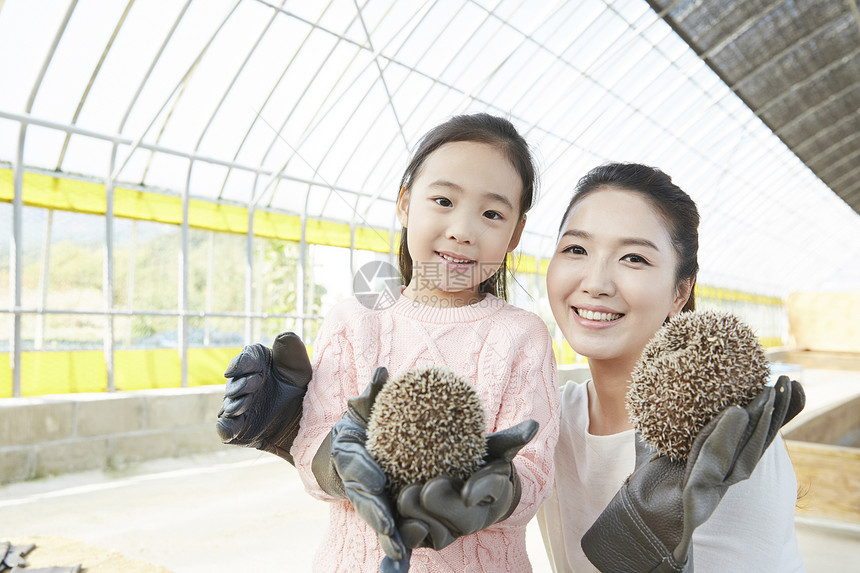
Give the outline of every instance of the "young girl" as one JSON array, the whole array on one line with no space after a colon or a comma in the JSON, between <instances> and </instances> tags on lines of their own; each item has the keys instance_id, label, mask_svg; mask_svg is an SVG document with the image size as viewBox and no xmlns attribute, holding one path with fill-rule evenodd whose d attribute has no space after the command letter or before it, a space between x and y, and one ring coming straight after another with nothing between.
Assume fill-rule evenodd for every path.
<instances>
[{"instance_id":1,"label":"young girl","mask_svg":"<svg viewBox=\"0 0 860 573\"><path fill-rule=\"evenodd\" d=\"M667 318L694 307L693 287L698 269L697 256L699 215L692 199L659 170L636 164L610 164L593 169L579 183L563 217L558 244L548 269L547 290L553 314L566 339L577 353L587 357L593 379L583 384L568 382L562 389L562 424L557 448L554 492L541 509L539 520L550 560L556 573L597 571L584 554L579 542L634 469L635 456L634 431L624 404L632 369L647 343ZM693 540L696 573L723 571L803 571L795 535L793 517L796 500L796 483L793 469L782 440L778 435L761 459L749 479L730 487L709 520L694 531Z\"/></svg>"},{"instance_id":2,"label":"young girl","mask_svg":"<svg viewBox=\"0 0 860 573\"><path fill-rule=\"evenodd\" d=\"M414 549L410 571L447 571L522 572L531 570L525 547L526 525L551 491L554 447L558 436L558 390L550 335L540 317L505 303L505 257L517 246L534 193L535 171L527 144L507 120L485 114L453 117L424 136L404 174L397 202L397 215L402 227L399 259L404 286L401 296L388 308L374 311L351 299L335 306L322 325L314 350L313 376L304 400L301 424L291 452L306 488L314 497L331 502L329 529L314 559L314 571L377 572L384 555L377 536L379 524L367 524L355 507L319 476L319 451L327 462L333 428L347 409L348 401L363 391L380 365L393 375L424 365L442 366L469 379L484 405L487 433L496 432L532 418L539 424L539 432L514 458L512 479L520 481L520 500L508 518L479 531L444 541L442 549Z\"/></svg>"}]
</instances>

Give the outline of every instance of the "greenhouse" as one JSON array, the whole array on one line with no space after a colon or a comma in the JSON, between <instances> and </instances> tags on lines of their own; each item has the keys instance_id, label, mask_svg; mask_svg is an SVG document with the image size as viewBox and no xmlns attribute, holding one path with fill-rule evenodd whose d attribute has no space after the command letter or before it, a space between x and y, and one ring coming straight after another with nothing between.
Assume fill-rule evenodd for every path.
<instances>
[{"instance_id":1,"label":"greenhouse","mask_svg":"<svg viewBox=\"0 0 860 573\"><path fill-rule=\"evenodd\" d=\"M466 530L425 533L413 543L415 570L437 570L452 546L474 570L557 570L552 536L569 530L536 511L558 501L574 462L607 471L582 497L598 500L587 526L611 509L596 491L636 482L635 434L650 440L623 394L668 351L659 335L686 318L732 315L751 332L744 360L726 350L747 330L708 331L705 345L688 358L703 379L671 370L661 381L682 379L678 393L640 387L639 409L691 441L646 463L693 464L718 450L691 449L692 438L714 430L682 426L678 396L690 396L694 412L750 383L746 402L719 402L711 414L749 425L734 434L743 446L760 439L755 456L735 452L719 479L719 501L734 480L766 485L728 504L758 521L715 531L759 541L784 534L782 570L852 571L860 555L860 165L860 15L857 0L0 0L0 516L0 569L31 551L33 567L82 563L86 571L308 571L327 526L329 508L371 541L366 557L392 559L404 521L417 506L382 495L397 533L380 544L355 504L338 452L370 452L370 406L384 381L376 367L452 366L462 356L463 387L482 394L470 410L478 446L468 466L401 483L456 479L468 511L489 506L495 518ZM412 186L443 155L466 177L433 180L459 199L477 190L494 206L474 210L482 225L509 233L472 259L459 251L402 249L440 219L409 219ZM577 184L596 167L620 164L655 167L692 198L699 212L697 269L681 275L691 228L633 188L605 186L566 212ZM529 178L515 151L479 138L454 140L421 156L424 135L438 125L478 113L504 119L524 138L536 172L533 204L523 220L507 216L526 200ZM450 279L489 262L494 272L460 290L432 286L453 302L446 323L416 320L408 332L389 309L409 298L424 318L442 307L413 298L428 251ZM659 255L652 275L625 283L596 262L585 264L591 243L598 253L604 231L620 245L669 252L674 265L671 306L650 276L669 277ZM618 295L623 305L570 302L590 279ZM467 314L489 306L515 318L466 330ZM477 475L505 490L470 504L464 492ZM612 261L638 271L652 266L645 256L626 250ZM332 350L336 322L354 327L348 351ZM263 430L249 438L246 413L274 413ZM558 274L555 261L565 252L582 265L570 275ZM617 199L592 220L583 214L599 196ZM421 394L430 418L451 401ZM783 531L767 496L787 501ZM562 449L566 431L570 442L596 438L575 455ZM711 370L726 365L760 367L756 374ZM427 453L396 438L393 452ZM625 449L598 450L623 433ZM722 570L763 570L755 560ZM364 434L352 451L336 440ZM259 399L275 389L287 405ZM447 196L430 198L441 209L455 206ZM330 468L336 493L316 471ZM626 228L658 230L653 241ZM239 372L253 355L257 370ZM561 247L570 235L583 243Z\"/></svg>"},{"instance_id":2,"label":"greenhouse","mask_svg":"<svg viewBox=\"0 0 860 573\"><path fill-rule=\"evenodd\" d=\"M857 210L857 116L838 109L857 110L856 82L820 102L815 130L833 130L821 143L807 137L795 145L773 111L809 95L812 85L856 72L858 23L842 2L801 2L760 15L744 13L742 5L696 7L688 2L422 2L276 2L231 0L222 2L53 2L47 11L40 2L6 1L0 10L3 88L0 94L0 218L3 228L3 331L9 366L0 369L1 396L219 384L223 366L245 342L270 342L276 333L293 329L311 344L328 307L351 294L354 274L365 262L393 260L399 228L393 213L399 178L418 139L428 128L456 114L484 111L508 117L536 152L540 170L539 196L511 265L517 279L511 302L543 315L552 328L543 279L564 205L576 181L590 168L611 159L657 165L693 196L702 212L699 302L738 311L755 326L766 347L789 343L784 299L795 291L857 291L860 286L860 221ZM821 54L803 85L764 94L768 81L823 35L833 34L834 46ZM832 175L802 158L839 157L842 170ZM697 31L703 19L721 18L726 30ZM560 363L578 360L556 333ZM751 38L780 34L764 55ZM765 62L750 70L734 69L753 52ZM803 19L804 30L791 29L791 17ZM735 85L725 82L726 73L744 77Z\"/></svg>"}]
</instances>

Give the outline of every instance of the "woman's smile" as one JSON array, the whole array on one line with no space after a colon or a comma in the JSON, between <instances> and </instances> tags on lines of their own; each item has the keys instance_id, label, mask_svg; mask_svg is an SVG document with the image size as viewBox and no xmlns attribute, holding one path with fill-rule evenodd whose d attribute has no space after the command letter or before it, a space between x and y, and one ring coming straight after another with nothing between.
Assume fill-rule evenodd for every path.
<instances>
[{"instance_id":1,"label":"woman's smile","mask_svg":"<svg viewBox=\"0 0 860 573\"><path fill-rule=\"evenodd\" d=\"M617 321L624 316L622 313L618 313L607 311L593 310L577 307L573 307L574 312L581 318L589 322L608 323Z\"/></svg>"}]
</instances>

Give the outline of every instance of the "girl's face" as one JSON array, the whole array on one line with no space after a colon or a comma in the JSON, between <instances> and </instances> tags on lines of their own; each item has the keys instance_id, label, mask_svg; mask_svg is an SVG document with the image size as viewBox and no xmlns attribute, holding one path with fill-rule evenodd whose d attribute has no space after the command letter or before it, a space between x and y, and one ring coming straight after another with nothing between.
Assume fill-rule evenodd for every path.
<instances>
[{"instance_id":1,"label":"girl's face","mask_svg":"<svg viewBox=\"0 0 860 573\"><path fill-rule=\"evenodd\" d=\"M637 360L645 346L668 316L680 312L689 294L689 280L678 286L675 279L677 255L664 221L640 193L605 187L592 192L576 205L569 214L547 272L547 292L554 317L574 351L593 360Z\"/></svg>"},{"instance_id":2,"label":"girl's face","mask_svg":"<svg viewBox=\"0 0 860 573\"><path fill-rule=\"evenodd\" d=\"M525 221L520 215L522 184L519 174L500 150L488 144L473 142L451 142L441 146L427 157L408 191L402 191L397 203L398 220L408 230L407 242L413 263L413 277L403 294L430 306L460 306L480 300L479 285L496 272L506 256L518 243Z\"/></svg>"}]
</instances>

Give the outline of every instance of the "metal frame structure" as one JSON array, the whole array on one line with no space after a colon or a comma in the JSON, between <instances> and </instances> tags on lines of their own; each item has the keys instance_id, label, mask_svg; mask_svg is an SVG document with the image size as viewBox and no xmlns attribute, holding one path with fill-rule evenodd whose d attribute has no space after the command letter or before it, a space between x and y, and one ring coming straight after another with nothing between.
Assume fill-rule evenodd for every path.
<instances>
[{"instance_id":1,"label":"metal frame structure","mask_svg":"<svg viewBox=\"0 0 860 573\"><path fill-rule=\"evenodd\" d=\"M211 317L244 318L244 341L255 340L255 319L297 319L299 331L321 316L308 311L308 252L313 244L334 244L311 236L310 226L345 226L349 239L335 242L348 250L352 276L361 233L374 233L392 254L395 248L394 189L411 150L425 129L457 113L487 111L509 117L534 147L542 172L542 194L530 215L521 248L538 272L554 245L559 211L576 179L590 167L610 159L658 164L695 197L703 215L700 283L778 307L783 296L797 289L860 289L860 217L806 167L758 117L771 103L752 111L706 63L755 24L747 21L704 50L688 45L673 31L689 3L606 0L526 2L522 0L425 0L418 5L395 0L330 0L325 3L252 0L185 1L129 0L123 5L102 0L69 0L60 12L41 13L24 0L0 2L0 53L16 42L26 61L20 65L0 59L0 72L13 88L0 93L0 172L8 165L12 183L4 190L0 173L0 200L10 203L9 306L0 312L11 317L9 348L12 395L21 395L22 316L104 315L104 357L108 390L115 390L116 316L176 316L181 385L188 386L189 319ZM104 202L103 309L48 309L45 280L37 308L23 306L24 207L70 208L33 200L24 174L97 183ZM178 201L179 244L177 310L118 308L113 298L115 233L118 194L128 189ZM195 202L243 209L245 245L244 306L227 312L192 308L189 298L189 239ZM298 269L296 313L268 313L255 310L255 246L263 216L297 216ZM50 273L51 223L43 239L42 278ZM825 158L834 148L808 149L794 149L801 157ZM529 289L536 309L542 305L537 281ZM207 290L215 279L215 259L208 261ZM104 158L95 169L85 156ZM847 56L856 61L860 47ZM811 104L809 114L826 102ZM781 8L777 1L763 11Z\"/></svg>"}]
</instances>

